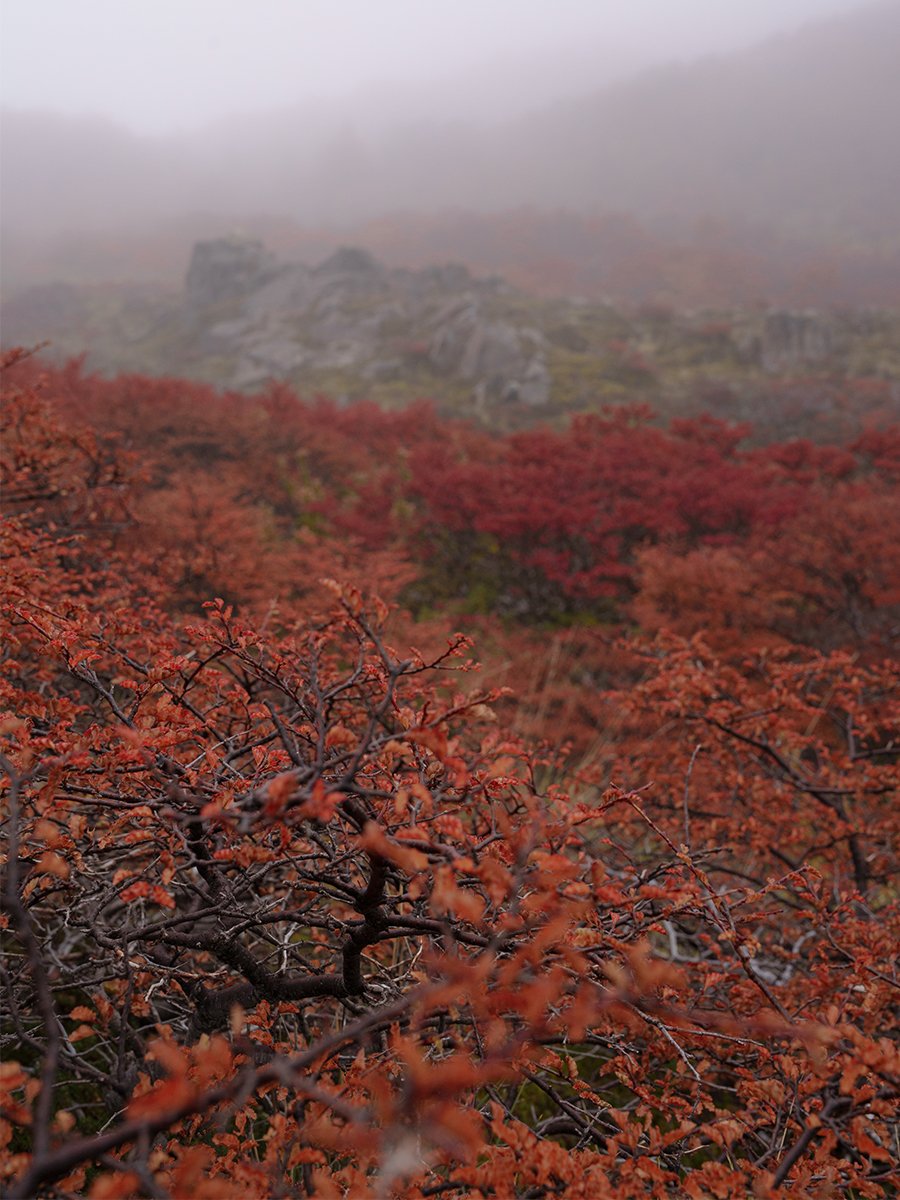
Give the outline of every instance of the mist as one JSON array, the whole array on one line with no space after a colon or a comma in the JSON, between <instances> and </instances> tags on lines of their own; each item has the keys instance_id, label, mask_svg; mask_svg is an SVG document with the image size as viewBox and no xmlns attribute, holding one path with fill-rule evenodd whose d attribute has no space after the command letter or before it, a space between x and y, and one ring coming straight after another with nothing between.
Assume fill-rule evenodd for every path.
<instances>
[{"instance_id":1,"label":"mist","mask_svg":"<svg viewBox=\"0 0 900 1200\"><path fill-rule=\"evenodd\" d=\"M409 0L301 0L129 0L3 0L2 104L20 109L49 110L69 115L107 117L137 133L164 134L195 129L224 117L324 102L338 113L362 119L400 115L414 96L418 116L502 117L612 80L656 62L689 59L734 49L859 6L861 0L720 0L633 0L627 7L610 0L463 0L442 4Z\"/></svg>"},{"instance_id":2,"label":"mist","mask_svg":"<svg viewBox=\"0 0 900 1200\"><path fill-rule=\"evenodd\" d=\"M174 279L183 270L191 239L241 228L296 248L311 229L356 237L372 222L459 213L498 215L520 209L626 216L665 238L711 220L797 240L896 246L900 240L900 164L892 125L900 105L900 4L895 0L757 0L723 5L717 0L641 0L628 6L591 0L467 0L443 6L406 0L324 2L169 0L123 5L112 0L6 0L3 6L2 227L5 289L47 279ZM451 239L434 234L429 245L459 252Z\"/></svg>"}]
</instances>

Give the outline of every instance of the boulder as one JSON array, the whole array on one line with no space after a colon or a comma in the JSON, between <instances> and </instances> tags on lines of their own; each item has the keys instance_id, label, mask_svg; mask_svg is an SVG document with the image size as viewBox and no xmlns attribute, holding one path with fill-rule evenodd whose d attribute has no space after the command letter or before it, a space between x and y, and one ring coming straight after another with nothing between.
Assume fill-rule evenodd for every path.
<instances>
[{"instance_id":1,"label":"boulder","mask_svg":"<svg viewBox=\"0 0 900 1200\"><path fill-rule=\"evenodd\" d=\"M434 314L431 324L433 331L429 340L428 359L436 371L449 374L456 373L460 368L469 342L479 326L480 315L477 303L471 294L451 299Z\"/></svg>"},{"instance_id":2,"label":"boulder","mask_svg":"<svg viewBox=\"0 0 900 1200\"><path fill-rule=\"evenodd\" d=\"M813 310L798 312L782 310L775 310L768 313L764 320L760 342L760 364L766 372L777 373L803 365L821 362L831 354L833 347L833 330L829 321Z\"/></svg>"},{"instance_id":3,"label":"boulder","mask_svg":"<svg viewBox=\"0 0 900 1200\"><path fill-rule=\"evenodd\" d=\"M280 319L291 314L304 314L321 291L321 283L310 268L301 264L290 264L285 266L275 275L253 291L243 305L244 311L255 320Z\"/></svg>"},{"instance_id":4,"label":"boulder","mask_svg":"<svg viewBox=\"0 0 900 1200\"><path fill-rule=\"evenodd\" d=\"M472 384L476 405L482 407L493 399L538 406L548 402L550 394L550 377L543 353L543 338L538 331L529 327L519 327L506 320L485 317L475 296L468 293L443 305L433 319L433 331L428 348L428 358L434 368L446 374L456 375Z\"/></svg>"},{"instance_id":5,"label":"boulder","mask_svg":"<svg viewBox=\"0 0 900 1200\"><path fill-rule=\"evenodd\" d=\"M232 386L255 386L268 379L291 377L301 371L349 374L371 382L401 378L410 363L408 353L397 348L420 346L417 357L439 374L464 381L483 404L509 402L537 408L547 403L551 394L543 335L496 312L496 286L473 279L465 267L450 265L419 270L389 270L364 249L344 245L314 268L292 263L279 266L259 241L228 237L196 244L188 274L186 312L193 330L193 345L205 354L231 357L236 363Z\"/></svg>"},{"instance_id":6,"label":"boulder","mask_svg":"<svg viewBox=\"0 0 900 1200\"><path fill-rule=\"evenodd\" d=\"M518 373L522 366L523 353L522 340L517 330L505 320L477 324L467 342L458 369L462 377L467 380L486 378L489 384L499 385L502 380Z\"/></svg>"},{"instance_id":7,"label":"boulder","mask_svg":"<svg viewBox=\"0 0 900 1200\"><path fill-rule=\"evenodd\" d=\"M186 279L186 302L190 309L204 308L240 299L261 287L278 272L279 268L275 258L259 240L234 236L198 242L194 247Z\"/></svg>"},{"instance_id":8,"label":"boulder","mask_svg":"<svg viewBox=\"0 0 900 1200\"><path fill-rule=\"evenodd\" d=\"M424 268L414 274L414 279L427 289L437 291L459 291L470 287L473 281L469 270L462 264L449 263Z\"/></svg>"},{"instance_id":9,"label":"boulder","mask_svg":"<svg viewBox=\"0 0 900 1200\"><path fill-rule=\"evenodd\" d=\"M362 275L382 274L384 269L370 253L361 247L344 246L339 248L315 269L317 275Z\"/></svg>"},{"instance_id":10,"label":"boulder","mask_svg":"<svg viewBox=\"0 0 900 1200\"><path fill-rule=\"evenodd\" d=\"M529 362L518 388L518 402L528 407L541 407L546 405L550 402L552 391L552 382L549 370L545 361L542 356L537 355Z\"/></svg>"}]
</instances>

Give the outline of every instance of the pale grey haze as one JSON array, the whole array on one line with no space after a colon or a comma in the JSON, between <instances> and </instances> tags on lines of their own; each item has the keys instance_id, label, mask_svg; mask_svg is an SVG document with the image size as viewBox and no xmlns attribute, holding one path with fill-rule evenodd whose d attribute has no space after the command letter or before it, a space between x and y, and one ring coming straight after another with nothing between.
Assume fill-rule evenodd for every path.
<instances>
[{"instance_id":1,"label":"pale grey haze","mask_svg":"<svg viewBox=\"0 0 900 1200\"><path fill-rule=\"evenodd\" d=\"M2 55L0 97L6 107L107 117L137 132L159 134L188 130L219 118L321 100L362 121L390 120L397 111L407 111L413 89L418 117L502 117L606 83L648 64L726 51L859 6L852 0L69 0L0 0Z\"/></svg>"},{"instance_id":2,"label":"pale grey haze","mask_svg":"<svg viewBox=\"0 0 900 1200\"><path fill-rule=\"evenodd\" d=\"M711 263L729 260L755 297L791 262L808 276L807 296L824 276L849 280L840 296L893 296L900 273L900 158L900 0L319 0L0 0L2 26L0 224L3 292L42 281L181 280L193 240L243 231L290 255L316 255L332 243L354 241L409 264L452 259L507 272L529 254L563 274L586 259L624 257L630 279L642 263L668 261L699 240Z\"/></svg>"}]
</instances>

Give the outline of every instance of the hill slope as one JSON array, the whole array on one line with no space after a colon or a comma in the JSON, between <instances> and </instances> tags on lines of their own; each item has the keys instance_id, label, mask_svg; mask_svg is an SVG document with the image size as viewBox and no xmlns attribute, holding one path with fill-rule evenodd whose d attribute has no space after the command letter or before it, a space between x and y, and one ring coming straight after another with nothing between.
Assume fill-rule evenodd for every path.
<instances>
[{"instance_id":1,"label":"hill slope","mask_svg":"<svg viewBox=\"0 0 900 1200\"><path fill-rule=\"evenodd\" d=\"M592 211L626 210L669 227L710 215L761 223L794 234L859 239L894 245L900 240L900 156L893 126L900 104L900 4L889 0L742 52L654 71L514 121L480 125L462 115L454 122L418 121L414 113L381 132L327 113L272 114L173 139L140 138L99 122L14 112L4 115L3 212L11 232L139 226L199 211L233 216L270 211L313 222L357 222L397 210L428 211L455 205L490 212L525 203Z\"/></svg>"},{"instance_id":2,"label":"hill slope","mask_svg":"<svg viewBox=\"0 0 900 1200\"><path fill-rule=\"evenodd\" d=\"M200 241L195 247L181 295L165 295L154 289L49 285L24 290L2 306L4 342L32 344L50 337L57 358L87 351L93 368L182 375L252 393L277 381L292 383L302 394L326 394L348 401L372 399L392 409L424 396L434 398L445 412L465 413L502 427L527 425L571 411L591 411L609 404L649 403L663 413L683 415L712 409L720 416L753 420L774 434L841 435L867 414L894 412L900 402L900 313L746 308L677 312L663 306L615 306L607 302L535 296L495 276L477 277L460 264L392 269L361 248L343 247L315 266L283 261L257 240L233 237Z\"/></svg>"}]
</instances>

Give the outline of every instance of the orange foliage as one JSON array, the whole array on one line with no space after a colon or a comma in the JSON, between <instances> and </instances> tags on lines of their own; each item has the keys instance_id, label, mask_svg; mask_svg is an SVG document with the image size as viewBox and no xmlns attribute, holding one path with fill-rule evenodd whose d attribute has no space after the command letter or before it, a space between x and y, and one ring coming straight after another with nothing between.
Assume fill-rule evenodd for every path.
<instances>
[{"instance_id":1,"label":"orange foliage","mask_svg":"<svg viewBox=\"0 0 900 1200\"><path fill-rule=\"evenodd\" d=\"M584 423L571 434L514 437L492 450L487 434L442 423L427 408L393 416L298 403L279 391L254 402L168 381L102 381L8 361L2 456L6 510L0 725L5 883L0 1168L8 1196L461 1197L889 1196L893 1187L892 1122L899 1066L891 1022L896 990L896 675L884 654L898 582L881 539L895 536L890 438L872 435L841 452L739 451L739 433L703 421L661 432L640 421ZM536 499L567 477L573 489L542 560L523 563L523 543L496 547L515 591L523 565L567 603L613 577L621 624L582 623L552 634L479 616L488 658L475 664L470 641L398 607L424 580L412 553L437 534L460 481L482 480L461 530L513 537L528 529ZM559 557L589 552L573 591ZM446 490L415 472L444 455ZM668 468L677 445L691 486ZM523 685L518 714L503 688ZM649 493L667 505L653 525Z\"/></svg>"}]
</instances>

